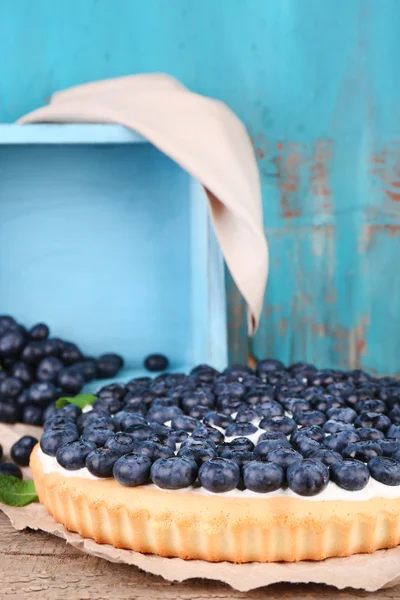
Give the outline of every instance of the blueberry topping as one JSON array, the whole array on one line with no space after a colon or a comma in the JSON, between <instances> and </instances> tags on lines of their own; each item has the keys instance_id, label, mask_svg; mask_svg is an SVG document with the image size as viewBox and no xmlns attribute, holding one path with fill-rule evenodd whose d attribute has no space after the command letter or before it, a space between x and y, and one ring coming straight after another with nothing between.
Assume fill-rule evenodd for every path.
<instances>
[{"instance_id":1,"label":"blueberry topping","mask_svg":"<svg viewBox=\"0 0 400 600\"><path fill-rule=\"evenodd\" d=\"M104 445L105 447L109 447L117 452L121 455L127 454L133 451L138 441L130 434L121 432L114 435L108 438Z\"/></svg>"},{"instance_id":2,"label":"blueberry topping","mask_svg":"<svg viewBox=\"0 0 400 600\"><path fill-rule=\"evenodd\" d=\"M84 439L80 439L63 444L56 453L57 462L63 467L68 470L77 470L85 467L86 458L92 451L96 449L96 444Z\"/></svg>"},{"instance_id":3,"label":"blueberry topping","mask_svg":"<svg viewBox=\"0 0 400 600\"><path fill-rule=\"evenodd\" d=\"M199 440L198 442L193 443L189 446L184 443L179 450L178 455L193 460L199 465L208 460L217 456L216 450L210 446L210 445Z\"/></svg>"},{"instance_id":4,"label":"blueberry topping","mask_svg":"<svg viewBox=\"0 0 400 600\"><path fill-rule=\"evenodd\" d=\"M345 460L333 463L330 467L330 472L331 480L335 482L340 487L349 491L357 491L363 489L367 484L370 477L368 467L363 462L353 459L345 459Z\"/></svg>"},{"instance_id":5,"label":"blueberry topping","mask_svg":"<svg viewBox=\"0 0 400 600\"><path fill-rule=\"evenodd\" d=\"M260 422L259 427L267 431L276 432L280 432L286 435L291 434L296 428L296 423L293 419L286 416L281 417L267 418L263 418Z\"/></svg>"},{"instance_id":6,"label":"blueberry topping","mask_svg":"<svg viewBox=\"0 0 400 600\"><path fill-rule=\"evenodd\" d=\"M108 439L113 436L113 431L112 431L100 423L99 425L92 423L85 427L81 436L88 440L95 443L97 447L104 446Z\"/></svg>"},{"instance_id":7,"label":"blueberry topping","mask_svg":"<svg viewBox=\"0 0 400 600\"><path fill-rule=\"evenodd\" d=\"M338 461L342 461L343 459L342 455L334 451L321 447L316 450L311 452L308 456L308 458L320 461L328 467L334 463Z\"/></svg>"},{"instance_id":8,"label":"blueberry topping","mask_svg":"<svg viewBox=\"0 0 400 600\"><path fill-rule=\"evenodd\" d=\"M238 486L240 479L240 468L234 461L220 457L218 458L214 458L202 464L199 470L198 476L201 484L205 489L215 493L223 493L234 489Z\"/></svg>"},{"instance_id":9,"label":"blueberry topping","mask_svg":"<svg viewBox=\"0 0 400 600\"><path fill-rule=\"evenodd\" d=\"M113 468L115 463L120 456L120 454L114 450L104 447L100 447L89 453L85 462L86 467L91 474L97 477L104 478L113 477Z\"/></svg>"},{"instance_id":10,"label":"blueberry topping","mask_svg":"<svg viewBox=\"0 0 400 600\"><path fill-rule=\"evenodd\" d=\"M261 493L266 493L275 491L283 486L285 478L284 470L280 465L259 460L252 460L243 465L243 481L246 488L254 492Z\"/></svg>"},{"instance_id":11,"label":"blueberry topping","mask_svg":"<svg viewBox=\"0 0 400 600\"><path fill-rule=\"evenodd\" d=\"M375 441L361 441L352 443L343 449L342 454L343 458L351 458L356 459L363 462L367 462L375 457L382 456L383 452L379 443Z\"/></svg>"},{"instance_id":12,"label":"blueberry topping","mask_svg":"<svg viewBox=\"0 0 400 600\"><path fill-rule=\"evenodd\" d=\"M368 463L368 468L371 475L374 479L386 485L392 486L396 486L400 485L400 462L392 458L378 456L371 459Z\"/></svg>"},{"instance_id":13,"label":"blueberry topping","mask_svg":"<svg viewBox=\"0 0 400 600\"><path fill-rule=\"evenodd\" d=\"M31 453L34 447L38 442L36 438L32 436L27 435L22 437L16 442L12 445L11 450L11 457L15 463L21 466L28 466ZM1 458L1 451L0 453L0 460Z\"/></svg>"},{"instance_id":14,"label":"blueberry topping","mask_svg":"<svg viewBox=\"0 0 400 600\"><path fill-rule=\"evenodd\" d=\"M175 456L168 458L161 458L155 461L151 468L151 479L158 487L166 489L179 489L191 486L196 481L198 467L195 461L181 456ZM239 472L239 468L235 465L235 466ZM204 465L209 463L204 463Z\"/></svg>"},{"instance_id":15,"label":"blueberry topping","mask_svg":"<svg viewBox=\"0 0 400 600\"><path fill-rule=\"evenodd\" d=\"M174 453L170 446L161 443L158 437L158 442L153 440L147 440L139 442L135 444L135 452L142 454L147 456L153 461L159 458L168 458L174 456Z\"/></svg>"},{"instance_id":16,"label":"blueberry topping","mask_svg":"<svg viewBox=\"0 0 400 600\"><path fill-rule=\"evenodd\" d=\"M40 443L41 450L46 454L52 456L56 456L58 449L64 444L74 441L78 439L78 433L72 429L61 429L61 428L57 430L55 429L49 429L45 431L41 438Z\"/></svg>"},{"instance_id":17,"label":"blueberry topping","mask_svg":"<svg viewBox=\"0 0 400 600\"><path fill-rule=\"evenodd\" d=\"M151 460L148 456L138 453L132 452L117 459L113 468L113 474L115 479L121 484L125 486L137 486L148 482L150 478L150 471L152 464Z\"/></svg>"},{"instance_id":18,"label":"blueberry topping","mask_svg":"<svg viewBox=\"0 0 400 600\"><path fill-rule=\"evenodd\" d=\"M293 464L301 462L303 460L303 456L292 448L288 447L282 447L278 448L273 448L268 452L266 457L268 461L280 465L285 470Z\"/></svg>"},{"instance_id":19,"label":"blueberry topping","mask_svg":"<svg viewBox=\"0 0 400 600\"><path fill-rule=\"evenodd\" d=\"M323 463L310 459L303 460L305 461L293 463L288 469L286 475L289 488L296 493L303 496L313 496L322 492L328 484L329 480L329 470Z\"/></svg>"}]
</instances>

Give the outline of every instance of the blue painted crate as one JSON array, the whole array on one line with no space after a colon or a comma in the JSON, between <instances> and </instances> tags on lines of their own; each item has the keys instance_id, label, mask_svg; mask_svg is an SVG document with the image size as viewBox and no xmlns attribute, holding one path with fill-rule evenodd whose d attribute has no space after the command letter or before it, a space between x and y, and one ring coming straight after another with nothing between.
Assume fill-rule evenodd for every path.
<instances>
[{"instance_id":1,"label":"blue painted crate","mask_svg":"<svg viewBox=\"0 0 400 600\"><path fill-rule=\"evenodd\" d=\"M24 323L30 324L42 320L49 322L53 334L76 342L88 356L111 351L119 353L126 358L126 367L121 377L126 379L143 374L142 361L147 354L161 352L169 356L173 371L186 371L196 364L206 362L220 369L227 363L226 319L223 262L209 219L206 198L202 186L175 163L138 135L119 126L99 125L0 125L0 314L11 314Z\"/></svg>"}]
</instances>

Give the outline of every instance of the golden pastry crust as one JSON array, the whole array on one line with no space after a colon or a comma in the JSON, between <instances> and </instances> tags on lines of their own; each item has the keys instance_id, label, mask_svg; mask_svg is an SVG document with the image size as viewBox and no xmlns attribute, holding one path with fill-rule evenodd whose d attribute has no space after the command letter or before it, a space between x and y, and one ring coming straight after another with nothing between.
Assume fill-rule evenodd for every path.
<instances>
[{"instance_id":1,"label":"golden pastry crust","mask_svg":"<svg viewBox=\"0 0 400 600\"><path fill-rule=\"evenodd\" d=\"M360 502L350 501L309 501L300 499L276 497L243 498L165 491L146 486L131 488L123 487L113 479L95 480L63 476L57 473L44 474L36 446L31 456L31 466L38 496L50 514L70 531L78 532L82 537L143 553L186 559L199 559L213 562L226 561L238 563L313 560L320 560L330 557L342 557L360 553L370 553L379 549L396 547L400 542L400 499L377 498Z\"/></svg>"}]
</instances>

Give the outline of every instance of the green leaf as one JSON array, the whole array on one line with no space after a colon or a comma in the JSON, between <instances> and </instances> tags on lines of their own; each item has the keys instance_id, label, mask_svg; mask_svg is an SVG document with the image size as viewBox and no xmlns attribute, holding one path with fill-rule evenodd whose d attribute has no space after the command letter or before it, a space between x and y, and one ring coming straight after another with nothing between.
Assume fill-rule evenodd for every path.
<instances>
[{"instance_id":1,"label":"green leaf","mask_svg":"<svg viewBox=\"0 0 400 600\"><path fill-rule=\"evenodd\" d=\"M34 482L32 480L24 481L16 477L9 475L0 475L0 502L10 506L24 506L32 502L39 501L35 490Z\"/></svg>"},{"instance_id":2,"label":"green leaf","mask_svg":"<svg viewBox=\"0 0 400 600\"><path fill-rule=\"evenodd\" d=\"M74 404L78 406L82 409L88 405L92 405L97 398L94 394L79 394L74 397L65 397L59 398L56 402L56 408L59 409L69 404Z\"/></svg>"}]
</instances>

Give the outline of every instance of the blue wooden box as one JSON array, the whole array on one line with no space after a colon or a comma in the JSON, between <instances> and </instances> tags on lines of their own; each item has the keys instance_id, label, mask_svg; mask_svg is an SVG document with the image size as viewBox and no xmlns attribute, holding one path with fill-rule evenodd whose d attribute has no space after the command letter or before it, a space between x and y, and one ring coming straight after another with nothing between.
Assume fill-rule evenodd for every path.
<instances>
[{"instance_id":1,"label":"blue wooden box","mask_svg":"<svg viewBox=\"0 0 400 600\"><path fill-rule=\"evenodd\" d=\"M144 139L127 129L111 125L0 125L0 314L11 314L27 325L44 320L51 326L52 334L76 342L88 356L116 351L126 359L126 367L120 377L126 379L143 374L143 358L150 353L164 353L169 357L173 371L186 371L196 364L205 362L222 369L227 363L227 344L223 260L209 220L206 197L201 185L176 164Z\"/></svg>"}]
</instances>

